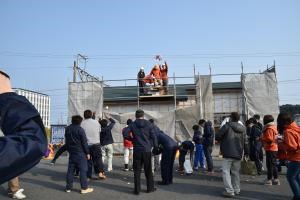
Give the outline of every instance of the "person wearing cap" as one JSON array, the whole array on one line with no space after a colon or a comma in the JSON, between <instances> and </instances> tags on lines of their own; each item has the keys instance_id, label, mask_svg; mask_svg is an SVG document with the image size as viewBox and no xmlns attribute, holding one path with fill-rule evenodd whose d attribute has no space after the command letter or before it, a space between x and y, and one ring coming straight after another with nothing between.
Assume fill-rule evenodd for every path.
<instances>
[{"instance_id":1,"label":"person wearing cap","mask_svg":"<svg viewBox=\"0 0 300 200\"><path fill-rule=\"evenodd\" d=\"M19 183L17 177L30 169L39 163L39 162L47 150L47 140L44 126L40 115L33 105L24 97L14 93L11 86L10 77L4 72L0 70L0 128L3 135L0 139L0 185L10 180L10 194L12 198L22 199L26 197L26 196L22 194L23 190L19 188ZM15 191L11 191L13 187Z\"/></svg>"},{"instance_id":2,"label":"person wearing cap","mask_svg":"<svg viewBox=\"0 0 300 200\"><path fill-rule=\"evenodd\" d=\"M138 195L141 190L141 185L140 181L141 169L144 165L144 172L146 177L147 187L147 193L153 192L157 189L154 186L153 171L152 173L151 158L152 154L151 152L152 148L157 150L158 148L157 138L153 126L149 121L144 119L144 111L139 109L135 114L136 120L130 124L129 124L128 128L124 132L124 137L129 140L133 140L133 159L134 181L134 194ZM131 136L130 131L132 134Z\"/></svg>"},{"instance_id":3,"label":"person wearing cap","mask_svg":"<svg viewBox=\"0 0 300 200\"><path fill-rule=\"evenodd\" d=\"M144 89L145 85L144 78L145 78L144 67L141 67L139 72L138 73L137 77L138 79L139 87L140 95L144 95L145 94L145 90Z\"/></svg>"}]
</instances>

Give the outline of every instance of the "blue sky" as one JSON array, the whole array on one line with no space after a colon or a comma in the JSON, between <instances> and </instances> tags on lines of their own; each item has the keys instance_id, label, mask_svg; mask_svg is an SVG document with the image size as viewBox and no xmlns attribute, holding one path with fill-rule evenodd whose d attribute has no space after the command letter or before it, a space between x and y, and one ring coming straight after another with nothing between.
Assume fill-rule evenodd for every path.
<instances>
[{"instance_id":1,"label":"blue sky","mask_svg":"<svg viewBox=\"0 0 300 200\"><path fill-rule=\"evenodd\" d=\"M243 62L245 72L259 72L276 61L279 84L280 104L297 104L300 100L300 80L299 70L300 62L300 1L260 0L223 0L202 1L158 0L145 1L137 0L93 0L28 0L24 1L10 0L1 0L0 5L0 67L8 72L12 77L14 87L18 87L41 91L50 95L52 99L52 122L56 123L62 115L65 122L67 114L67 84L72 76L71 67L76 54L80 53L89 57L86 69L91 73L106 80L113 79L135 78L138 68L144 66L147 72L155 62L152 56L159 54L168 61L170 68L170 73L179 76L193 76L193 64L195 64L197 73L204 74L210 73L207 65L211 64L213 74L241 72L240 63ZM238 76L214 77L214 82L239 80ZM124 82L108 83L114 85L124 85ZM190 80L180 80L176 82L190 82Z\"/></svg>"}]
</instances>

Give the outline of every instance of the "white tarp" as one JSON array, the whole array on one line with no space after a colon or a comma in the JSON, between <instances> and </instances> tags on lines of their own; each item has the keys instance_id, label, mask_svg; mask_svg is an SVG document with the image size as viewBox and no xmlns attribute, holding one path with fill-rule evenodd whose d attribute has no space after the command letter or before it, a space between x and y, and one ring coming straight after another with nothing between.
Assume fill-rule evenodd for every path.
<instances>
[{"instance_id":1,"label":"white tarp","mask_svg":"<svg viewBox=\"0 0 300 200\"><path fill-rule=\"evenodd\" d=\"M248 117L253 117L254 114L258 114L261 116L268 114L273 115L275 119L279 113L279 106L278 93L277 82L276 78L275 73L264 73L262 74L243 74L241 78L242 80L243 93L246 101L246 110Z\"/></svg>"},{"instance_id":2,"label":"white tarp","mask_svg":"<svg viewBox=\"0 0 300 200\"><path fill-rule=\"evenodd\" d=\"M210 75L201 75L196 77L196 98L198 107L200 114L199 118L202 118L206 120L210 120L212 123L214 119L214 105L212 87L212 80Z\"/></svg>"},{"instance_id":3,"label":"white tarp","mask_svg":"<svg viewBox=\"0 0 300 200\"><path fill-rule=\"evenodd\" d=\"M70 123L71 116L75 115L79 115L83 116L83 112L88 109L94 112L96 112L96 116L99 117L102 115L103 101L103 91L102 84L99 82L70 82L69 85L68 106L68 120Z\"/></svg>"},{"instance_id":4,"label":"white tarp","mask_svg":"<svg viewBox=\"0 0 300 200\"><path fill-rule=\"evenodd\" d=\"M131 118L134 122L135 118L135 112L124 113L122 114L110 112L103 112L103 118L106 119L112 118L117 122L112 130L112 133L114 141L114 149L115 153L123 153L123 141L122 130L126 125L127 119ZM150 111L144 110L145 114L145 119L149 120L150 119L154 119L154 123L162 130L171 137L175 138L175 111L165 112Z\"/></svg>"},{"instance_id":5,"label":"white tarp","mask_svg":"<svg viewBox=\"0 0 300 200\"><path fill-rule=\"evenodd\" d=\"M199 113L200 113L199 109L199 105L195 105L190 107L179 109L176 110L176 134L175 139L178 141L182 141L191 139L193 136L193 131L192 126L196 124L198 124L200 117Z\"/></svg>"}]
</instances>

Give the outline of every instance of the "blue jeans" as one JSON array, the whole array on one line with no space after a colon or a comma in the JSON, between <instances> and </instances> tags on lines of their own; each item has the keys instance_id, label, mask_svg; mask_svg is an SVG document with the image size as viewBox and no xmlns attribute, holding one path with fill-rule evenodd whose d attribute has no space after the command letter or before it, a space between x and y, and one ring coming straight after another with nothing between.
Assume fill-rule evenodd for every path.
<instances>
[{"instance_id":1,"label":"blue jeans","mask_svg":"<svg viewBox=\"0 0 300 200\"><path fill-rule=\"evenodd\" d=\"M198 168L199 167L199 163L200 161L200 166L202 169L205 165L204 164L204 156L203 145L201 144L196 144L195 147L196 145L196 150L194 160L194 168Z\"/></svg>"},{"instance_id":2,"label":"blue jeans","mask_svg":"<svg viewBox=\"0 0 300 200\"><path fill-rule=\"evenodd\" d=\"M300 199L300 166L300 162L292 161L288 164L287 177L287 179L289 183L294 195L294 199Z\"/></svg>"}]
</instances>

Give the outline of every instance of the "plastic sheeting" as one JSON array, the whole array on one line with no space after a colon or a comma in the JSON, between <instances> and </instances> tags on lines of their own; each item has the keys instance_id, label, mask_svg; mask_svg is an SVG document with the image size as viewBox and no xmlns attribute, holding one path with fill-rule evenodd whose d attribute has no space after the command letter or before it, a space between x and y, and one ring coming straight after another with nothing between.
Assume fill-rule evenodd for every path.
<instances>
[{"instance_id":1,"label":"plastic sheeting","mask_svg":"<svg viewBox=\"0 0 300 200\"><path fill-rule=\"evenodd\" d=\"M197 103L200 114L200 116L198 117L205 119L205 120L209 120L213 122L214 118L214 105L212 87L212 80L210 75L201 75L196 77L196 95Z\"/></svg>"},{"instance_id":2,"label":"plastic sheeting","mask_svg":"<svg viewBox=\"0 0 300 200\"><path fill-rule=\"evenodd\" d=\"M100 82L70 82L69 85L68 106L68 122L70 122L71 116L75 115L79 115L83 116L83 112L88 109L89 109L94 112L96 112L96 117L101 117L103 105L103 90L102 86Z\"/></svg>"},{"instance_id":3,"label":"plastic sheeting","mask_svg":"<svg viewBox=\"0 0 300 200\"><path fill-rule=\"evenodd\" d=\"M245 99L245 106L248 117L252 117L254 114L258 114L262 116L269 114L273 115L275 119L279 113L279 104L278 95L277 82L276 78L275 73L265 73L261 74L243 74L241 78L242 78L242 82L243 92Z\"/></svg>"},{"instance_id":4,"label":"plastic sheeting","mask_svg":"<svg viewBox=\"0 0 300 200\"><path fill-rule=\"evenodd\" d=\"M193 131L192 126L196 124L198 124L200 117L199 105L195 105L193 106L181 109L177 109L176 112L176 132L175 139L178 141L183 141L191 139L193 136Z\"/></svg>"},{"instance_id":5,"label":"plastic sheeting","mask_svg":"<svg viewBox=\"0 0 300 200\"><path fill-rule=\"evenodd\" d=\"M114 141L114 149L115 153L123 153L123 141L122 130L126 125L127 119L131 118L134 122L135 118L135 112L123 113L124 114L103 112L103 118L107 119L110 118L114 119L117 122L112 130L112 133ZM162 130L172 138L175 138L175 113L174 111L166 112L148 111L144 110L145 114L145 119L149 120L150 119L154 119L154 123Z\"/></svg>"}]
</instances>

